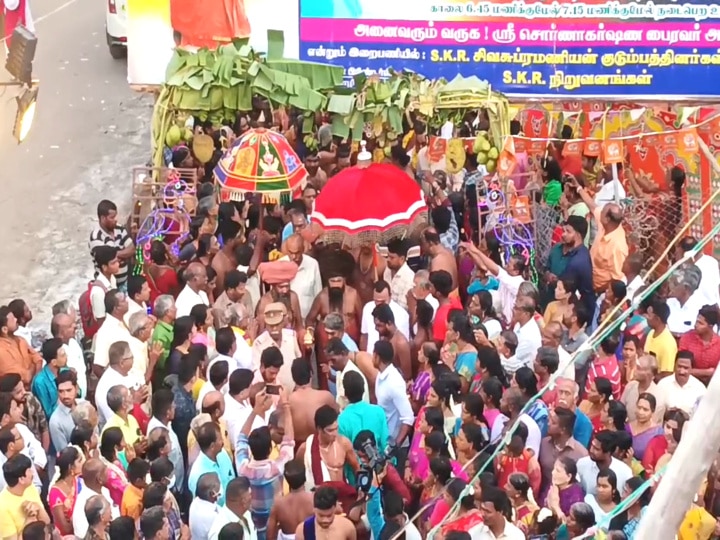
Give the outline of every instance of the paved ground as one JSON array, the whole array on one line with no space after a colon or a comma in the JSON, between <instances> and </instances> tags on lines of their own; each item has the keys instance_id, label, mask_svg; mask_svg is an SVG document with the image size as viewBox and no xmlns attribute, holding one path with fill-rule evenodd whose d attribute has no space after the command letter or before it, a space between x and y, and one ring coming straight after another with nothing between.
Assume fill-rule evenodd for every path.
<instances>
[{"instance_id":1,"label":"paved ground","mask_svg":"<svg viewBox=\"0 0 720 540\"><path fill-rule=\"evenodd\" d=\"M96 203L104 197L117 202L124 219L130 206L131 167L147 161L150 147L149 120L153 100L129 90L126 80L126 63L110 58L105 42L103 0L30 0L39 41L34 73L41 81L37 113L28 139L18 147L11 134L15 110L14 89L7 89L0 99L0 161L2 184L0 191L0 229L3 239L0 243L0 303L18 297L24 298L35 312L35 324L47 328L52 304L67 297L76 300L90 277L92 269L87 248L87 238L95 220Z\"/></svg>"}]
</instances>

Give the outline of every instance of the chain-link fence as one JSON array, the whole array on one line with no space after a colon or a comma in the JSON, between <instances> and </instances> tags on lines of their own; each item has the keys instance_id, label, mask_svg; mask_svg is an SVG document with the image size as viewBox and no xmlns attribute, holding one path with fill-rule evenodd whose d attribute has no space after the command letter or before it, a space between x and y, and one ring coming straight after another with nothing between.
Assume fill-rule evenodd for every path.
<instances>
[{"instance_id":1,"label":"chain-link fence","mask_svg":"<svg viewBox=\"0 0 720 540\"><path fill-rule=\"evenodd\" d=\"M546 265L550 250L553 244L560 240L558 227L563 219L561 209L542 204L539 190L532 186L521 191L516 191L497 184L492 186L501 193L493 193L493 189L486 191L482 187L478 191L478 209L482 234L493 230L500 241L501 251L506 255L525 246L529 235L532 242L535 268L540 269ZM624 226L630 252L641 252L645 270L653 265L662 255L685 221L682 201L669 194L661 193L643 197L628 197L620 201L624 216ZM658 272L663 272L670 263L668 256L659 263ZM515 219L518 212L518 205L526 209L521 220Z\"/></svg>"}]
</instances>

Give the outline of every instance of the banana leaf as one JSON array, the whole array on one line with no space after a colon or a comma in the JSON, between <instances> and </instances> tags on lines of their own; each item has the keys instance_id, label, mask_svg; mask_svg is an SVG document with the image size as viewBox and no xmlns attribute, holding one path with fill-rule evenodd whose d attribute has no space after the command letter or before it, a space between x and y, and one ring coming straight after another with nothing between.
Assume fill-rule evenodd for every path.
<instances>
[{"instance_id":1,"label":"banana leaf","mask_svg":"<svg viewBox=\"0 0 720 540\"><path fill-rule=\"evenodd\" d=\"M284 32L277 30L268 29L267 33L268 43L267 60L283 59L284 51Z\"/></svg>"},{"instance_id":2,"label":"banana leaf","mask_svg":"<svg viewBox=\"0 0 720 540\"><path fill-rule=\"evenodd\" d=\"M339 137L345 140L350 134L350 126L345 122L345 118L342 116L337 114L332 116L332 132L333 136Z\"/></svg>"},{"instance_id":3,"label":"banana leaf","mask_svg":"<svg viewBox=\"0 0 720 540\"><path fill-rule=\"evenodd\" d=\"M344 68L336 66L310 62L283 59L281 60L267 60L264 64L275 70L290 74L293 74L307 79L311 87L316 90L327 90L342 85L344 74Z\"/></svg>"},{"instance_id":4,"label":"banana leaf","mask_svg":"<svg viewBox=\"0 0 720 540\"><path fill-rule=\"evenodd\" d=\"M342 95L334 94L329 97L327 108L327 112L343 115L347 115L351 113L356 102L356 98L355 95Z\"/></svg>"}]
</instances>

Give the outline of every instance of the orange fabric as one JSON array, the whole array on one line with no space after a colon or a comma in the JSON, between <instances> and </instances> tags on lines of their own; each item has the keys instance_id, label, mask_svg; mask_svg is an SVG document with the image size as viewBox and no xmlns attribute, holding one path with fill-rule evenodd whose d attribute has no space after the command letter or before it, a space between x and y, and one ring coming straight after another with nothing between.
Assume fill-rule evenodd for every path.
<instances>
[{"instance_id":1,"label":"orange fabric","mask_svg":"<svg viewBox=\"0 0 720 540\"><path fill-rule=\"evenodd\" d=\"M143 490L141 490L129 483L123 494L121 505L121 515L130 517L135 521L139 520L143 510Z\"/></svg>"},{"instance_id":2,"label":"orange fabric","mask_svg":"<svg viewBox=\"0 0 720 540\"><path fill-rule=\"evenodd\" d=\"M200 2L189 0L170 0L170 17L173 30L179 33L181 38L181 45L185 47L207 47L212 49L216 48L219 42L228 42L235 38L248 38L251 33L251 27L245 11L244 0L211 0Z\"/></svg>"},{"instance_id":3,"label":"orange fabric","mask_svg":"<svg viewBox=\"0 0 720 540\"><path fill-rule=\"evenodd\" d=\"M600 221L601 208L595 208L594 217L597 224L597 235L591 247L590 252L593 268L593 286L596 291L604 290L612 279L623 279L622 265L629 252L624 228L620 226L615 230L609 233L605 232Z\"/></svg>"},{"instance_id":4,"label":"orange fabric","mask_svg":"<svg viewBox=\"0 0 720 540\"><path fill-rule=\"evenodd\" d=\"M21 377L24 384L29 387L33 376L43 367L43 361L40 355L37 351L32 350L24 339L12 336L7 338L0 338L0 376L12 373L18 373Z\"/></svg>"}]
</instances>

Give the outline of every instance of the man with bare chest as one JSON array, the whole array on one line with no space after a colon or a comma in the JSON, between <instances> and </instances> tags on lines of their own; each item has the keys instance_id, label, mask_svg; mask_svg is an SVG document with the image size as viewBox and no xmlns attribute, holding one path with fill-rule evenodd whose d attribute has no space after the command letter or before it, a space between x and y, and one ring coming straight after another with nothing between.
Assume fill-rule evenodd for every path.
<instances>
[{"instance_id":1,"label":"man with bare chest","mask_svg":"<svg viewBox=\"0 0 720 540\"><path fill-rule=\"evenodd\" d=\"M305 442L307 438L315 432L315 411L325 404L337 408L336 401L332 394L325 390L317 390L311 387L311 374L309 365L306 359L298 358L293 363L291 369L295 388L289 397L289 402L292 418L296 443L296 447Z\"/></svg>"},{"instance_id":2,"label":"man with bare chest","mask_svg":"<svg viewBox=\"0 0 720 540\"><path fill-rule=\"evenodd\" d=\"M306 326L315 328L329 313L339 313L343 317L345 330L355 342L359 339L359 329L362 306L359 295L353 287L347 286L345 278L337 273L333 273L328 276L328 284L315 299L306 319Z\"/></svg>"},{"instance_id":3,"label":"man with bare chest","mask_svg":"<svg viewBox=\"0 0 720 540\"><path fill-rule=\"evenodd\" d=\"M353 271L352 278L352 282L356 289L360 297L361 304L364 305L373 299L373 285L383 276L386 266L382 257L377 258L377 263L374 253L374 248L371 246L361 246L358 251L353 253L357 263Z\"/></svg>"},{"instance_id":4,"label":"man with bare chest","mask_svg":"<svg viewBox=\"0 0 720 540\"><path fill-rule=\"evenodd\" d=\"M311 151L305 158L304 162L308 175L308 183L318 191L322 190L327 182L328 178L326 173L320 167L320 160L317 152Z\"/></svg>"},{"instance_id":5,"label":"man with bare chest","mask_svg":"<svg viewBox=\"0 0 720 540\"><path fill-rule=\"evenodd\" d=\"M452 276L453 290L456 290L458 286L458 274L456 258L451 251L442 245L438 232L433 227L428 227L422 232L420 242L422 253L429 257L429 271L445 270Z\"/></svg>"},{"instance_id":6,"label":"man with bare chest","mask_svg":"<svg viewBox=\"0 0 720 540\"><path fill-rule=\"evenodd\" d=\"M337 514L338 500L337 490L330 487L320 487L313 493L313 501L314 515L307 519L297 527L295 536L296 540L357 540L357 533L354 524L348 519Z\"/></svg>"},{"instance_id":7,"label":"man with bare chest","mask_svg":"<svg viewBox=\"0 0 720 540\"><path fill-rule=\"evenodd\" d=\"M312 489L328 482L337 482L342 484L346 482L344 469L346 464L356 473L359 469L359 463L350 440L338 433L338 408L323 404L314 414L315 431L298 450L297 459L303 459L306 471L306 489Z\"/></svg>"},{"instance_id":8,"label":"man with bare chest","mask_svg":"<svg viewBox=\"0 0 720 540\"><path fill-rule=\"evenodd\" d=\"M397 328L395 324L395 318L391 307L387 304L380 304L375 307L372 313L374 321L375 328L379 335L381 340L389 341L393 345L394 353L394 364L399 369L406 381L412 380L412 374L411 353L409 341Z\"/></svg>"},{"instance_id":9,"label":"man with bare chest","mask_svg":"<svg viewBox=\"0 0 720 540\"><path fill-rule=\"evenodd\" d=\"M290 490L286 495L276 498L270 512L267 528L267 540L294 540L295 532L300 524L313 515L314 511L313 500L313 494L305 490L306 475L304 465L301 460L293 460L286 464L284 470L284 477Z\"/></svg>"}]
</instances>

